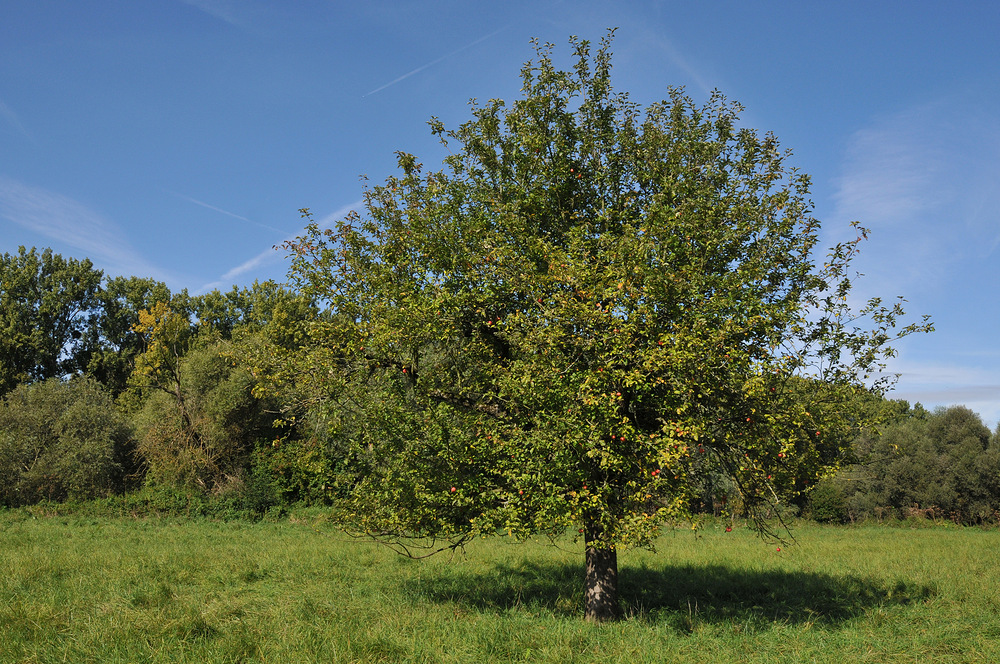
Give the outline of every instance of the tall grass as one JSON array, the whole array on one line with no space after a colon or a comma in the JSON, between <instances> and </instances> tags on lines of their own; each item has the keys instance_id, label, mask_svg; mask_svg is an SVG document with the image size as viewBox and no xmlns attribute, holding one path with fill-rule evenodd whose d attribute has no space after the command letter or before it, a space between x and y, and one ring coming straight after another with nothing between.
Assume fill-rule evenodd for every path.
<instances>
[{"instance_id":1,"label":"tall grass","mask_svg":"<svg viewBox=\"0 0 1000 664\"><path fill-rule=\"evenodd\" d=\"M629 552L620 556L623 604L629 620L597 627L582 621L582 551L573 542L512 544L502 539L474 542L463 555L414 561L367 542L351 541L308 520L267 523L57 517L35 518L25 511L0 513L0 662L967 662L1000 661L1000 532L973 529L798 526L797 544L778 551L745 531L710 526L698 535L678 530L660 539L657 553Z\"/></svg>"}]
</instances>

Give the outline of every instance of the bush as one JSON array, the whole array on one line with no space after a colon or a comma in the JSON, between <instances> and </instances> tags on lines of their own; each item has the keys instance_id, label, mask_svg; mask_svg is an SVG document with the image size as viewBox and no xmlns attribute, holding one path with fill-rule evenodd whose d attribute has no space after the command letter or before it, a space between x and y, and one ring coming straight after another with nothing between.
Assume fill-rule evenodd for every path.
<instances>
[{"instance_id":1,"label":"bush","mask_svg":"<svg viewBox=\"0 0 1000 664\"><path fill-rule=\"evenodd\" d=\"M838 482L833 479L823 479L813 488L809 495L809 509L811 518L817 522L826 523L844 523L848 516L848 507L843 490Z\"/></svg>"},{"instance_id":2,"label":"bush","mask_svg":"<svg viewBox=\"0 0 1000 664\"><path fill-rule=\"evenodd\" d=\"M283 504L289 504L298 502L317 503L324 503L328 496L326 487L331 483L332 472L330 460L322 445L314 439L302 440L292 437L277 439L272 443L271 449L263 448L257 452L255 462L257 467L266 472L270 490L277 501Z\"/></svg>"},{"instance_id":3,"label":"bush","mask_svg":"<svg viewBox=\"0 0 1000 664\"><path fill-rule=\"evenodd\" d=\"M0 401L0 503L11 506L29 504L43 500L88 499L123 492L134 470L132 454L133 440L130 428L117 411L110 396L100 384L89 378L79 377L68 381L53 378L40 383L20 386Z\"/></svg>"}]
</instances>

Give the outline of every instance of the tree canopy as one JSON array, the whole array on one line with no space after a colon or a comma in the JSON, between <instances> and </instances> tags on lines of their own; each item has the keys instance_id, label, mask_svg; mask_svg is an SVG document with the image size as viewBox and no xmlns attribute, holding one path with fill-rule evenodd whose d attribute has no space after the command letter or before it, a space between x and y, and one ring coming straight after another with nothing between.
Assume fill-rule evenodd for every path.
<instances>
[{"instance_id":1,"label":"tree canopy","mask_svg":"<svg viewBox=\"0 0 1000 664\"><path fill-rule=\"evenodd\" d=\"M56 377L82 370L86 365L90 351L88 331L92 328L91 316L102 279L102 273L88 260L65 259L46 248L41 252L20 247L16 255L5 253L0 256L0 397L22 383Z\"/></svg>"},{"instance_id":2,"label":"tree canopy","mask_svg":"<svg viewBox=\"0 0 1000 664\"><path fill-rule=\"evenodd\" d=\"M302 291L330 305L331 318L311 326L311 343L263 368L274 386L294 383L328 405L329 426L352 470L341 477L345 511L353 528L401 545L430 538L456 546L472 536L580 531L587 551L587 617L599 621L616 615L617 549L651 543L662 523L685 514L697 474L719 468L736 483L745 513L753 515L837 466L861 420L847 409L859 390L880 392L889 382L878 374L895 338L930 327L928 323L896 327L903 308L873 300L853 313L848 268L866 232L817 257L818 220L812 217L808 177L789 165L776 137L739 126L740 107L716 93L701 107L679 89L644 110L611 86L611 33L592 56L589 42L572 38L576 64L567 72L554 66L551 45L536 46L537 58L523 67L523 98L472 105L472 119L450 131L434 118L430 129L450 151L440 170L426 171L413 155L398 152L399 175L366 190L364 210L325 230L314 223L292 244L290 277Z\"/></svg>"}]
</instances>

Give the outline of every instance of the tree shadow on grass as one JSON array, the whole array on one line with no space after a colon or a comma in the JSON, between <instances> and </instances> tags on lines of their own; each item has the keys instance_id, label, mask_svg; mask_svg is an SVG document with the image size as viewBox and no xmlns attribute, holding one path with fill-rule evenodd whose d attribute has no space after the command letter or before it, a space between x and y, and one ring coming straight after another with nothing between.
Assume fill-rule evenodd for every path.
<instances>
[{"instance_id":1,"label":"tree shadow on grass","mask_svg":"<svg viewBox=\"0 0 1000 664\"><path fill-rule=\"evenodd\" d=\"M927 599L935 593L932 588L902 581L889 583L879 579L849 575L835 576L821 573L779 570L754 570L716 565L689 565L658 568L624 566L620 572L620 596L623 615L629 619L666 624L681 632L691 632L700 624L739 624L744 631L761 631L779 624L809 624L833 626L881 607L905 605ZM526 561L515 565L496 565L491 573L472 574L453 569L432 579L410 580L403 585L410 594L436 602L450 602L490 613L524 609L564 616L581 616L583 608L583 566L568 564L540 564Z\"/></svg>"},{"instance_id":2,"label":"tree shadow on grass","mask_svg":"<svg viewBox=\"0 0 1000 664\"><path fill-rule=\"evenodd\" d=\"M835 576L823 573L781 570L750 570L719 565L688 565L654 569L644 567L623 569L620 581L620 591L626 615L657 621L666 619L683 631L691 631L699 622L740 624L751 630L765 629L777 624L812 624L833 626L863 615L874 609L911 604L931 597L934 593L932 588L902 581L889 583L884 580L851 575Z\"/></svg>"}]
</instances>

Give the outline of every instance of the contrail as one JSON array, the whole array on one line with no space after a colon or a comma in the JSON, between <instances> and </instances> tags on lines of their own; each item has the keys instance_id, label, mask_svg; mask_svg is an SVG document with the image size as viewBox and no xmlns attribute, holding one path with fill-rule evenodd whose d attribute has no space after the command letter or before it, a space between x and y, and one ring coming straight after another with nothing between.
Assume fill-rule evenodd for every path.
<instances>
[{"instance_id":1,"label":"contrail","mask_svg":"<svg viewBox=\"0 0 1000 664\"><path fill-rule=\"evenodd\" d=\"M236 27L241 27L233 12L229 10L225 3L216 2L211 0L180 0L184 3L194 7L199 10L216 18Z\"/></svg>"},{"instance_id":2,"label":"contrail","mask_svg":"<svg viewBox=\"0 0 1000 664\"><path fill-rule=\"evenodd\" d=\"M426 69L447 59L484 41L494 36L510 26L505 26L464 46L443 56L421 66L381 86L376 88L362 96L362 98L372 95L400 82Z\"/></svg>"},{"instance_id":3,"label":"contrail","mask_svg":"<svg viewBox=\"0 0 1000 664\"><path fill-rule=\"evenodd\" d=\"M217 280L203 285L195 291L195 294L203 294L213 289L231 285L235 279L253 270L278 261L282 259L281 252L277 250L281 245L276 245L261 252L228 271ZM327 228L353 210L357 209L365 203L362 198L338 209L322 218L318 223L320 228ZM281 231L287 241L295 239L296 235ZM200 204L205 205L197 201L192 201Z\"/></svg>"},{"instance_id":4,"label":"contrail","mask_svg":"<svg viewBox=\"0 0 1000 664\"><path fill-rule=\"evenodd\" d=\"M242 216L217 207L190 197L170 190L164 190L177 197L192 203L220 213L249 223L268 230L284 235L288 232L283 230L261 223L252 220Z\"/></svg>"}]
</instances>

